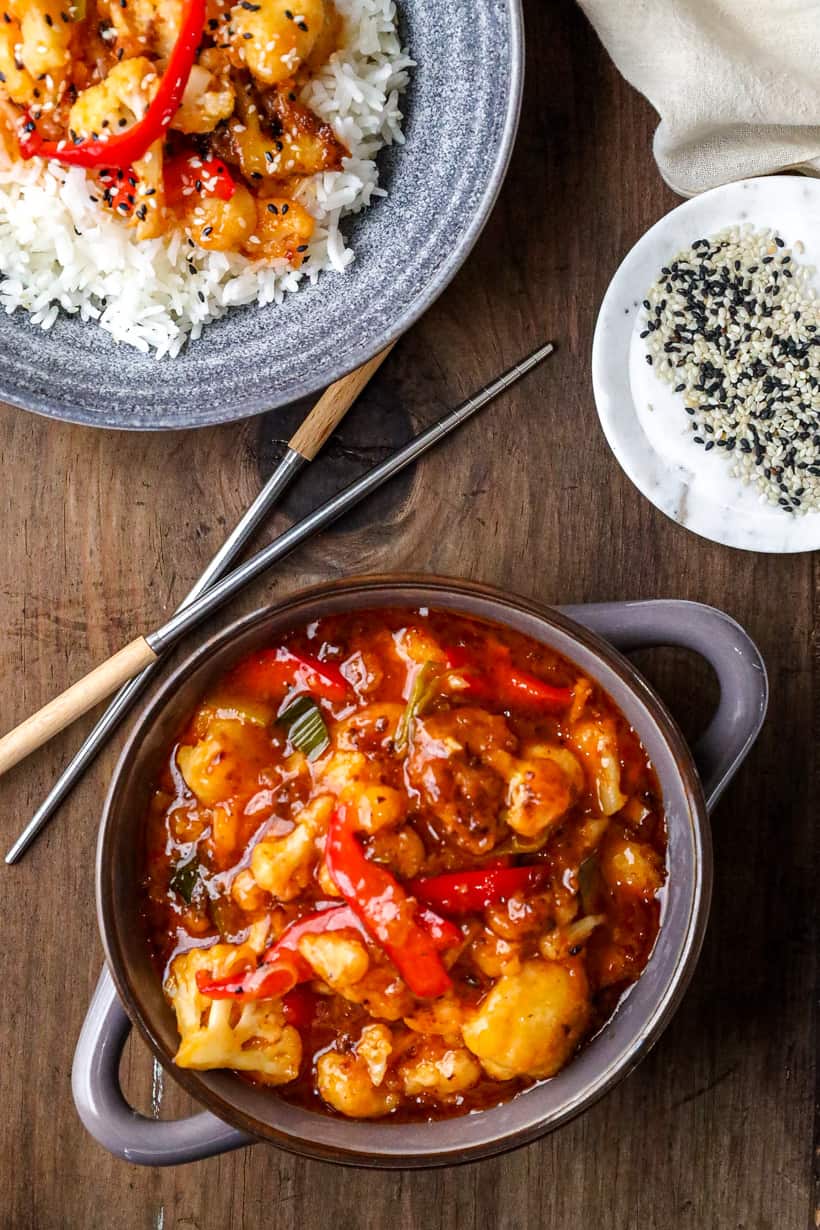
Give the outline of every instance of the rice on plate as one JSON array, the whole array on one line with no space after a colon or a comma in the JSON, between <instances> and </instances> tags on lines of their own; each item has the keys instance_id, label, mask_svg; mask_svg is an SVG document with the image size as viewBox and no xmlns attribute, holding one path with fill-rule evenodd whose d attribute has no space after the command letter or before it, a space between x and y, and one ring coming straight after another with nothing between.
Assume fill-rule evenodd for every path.
<instances>
[{"instance_id":1,"label":"rice on plate","mask_svg":"<svg viewBox=\"0 0 820 1230\"><path fill-rule=\"evenodd\" d=\"M285 258L257 262L238 252L207 251L177 229L158 238L140 239L110 212L103 212L84 169L38 160L23 163L2 152L0 171L0 302L8 314L22 307L44 331L53 325L61 310L95 322L119 341L158 358L177 356L187 340L199 338L205 325L238 305L279 303L307 279L315 283L322 272L343 273L355 258L340 228L340 219L369 207L374 197L383 196L375 157L384 146L403 142L400 101L414 63L400 43L394 0L336 0L335 6L345 23L341 44L302 87L298 98L332 128L351 155L342 160L342 170L321 171L303 178L294 196L316 222L298 268Z\"/></svg>"}]
</instances>

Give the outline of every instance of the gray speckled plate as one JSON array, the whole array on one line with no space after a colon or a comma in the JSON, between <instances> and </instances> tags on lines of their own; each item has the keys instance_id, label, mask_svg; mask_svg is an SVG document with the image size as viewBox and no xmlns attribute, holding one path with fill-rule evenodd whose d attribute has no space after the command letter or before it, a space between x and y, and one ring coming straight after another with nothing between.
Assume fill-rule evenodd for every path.
<instances>
[{"instance_id":1,"label":"gray speckled plate","mask_svg":"<svg viewBox=\"0 0 820 1230\"><path fill-rule=\"evenodd\" d=\"M282 405L320 389L368 359L412 324L444 289L471 250L492 208L509 160L519 113L523 67L521 0L398 0L404 40L417 63L405 101L406 145L385 151L380 160L381 177L390 194L352 221L348 230L357 257L345 275L323 274L317 285L290 295L282 306L240 308L213 324L175 360L157 361L116 343L99 327L62 316L48 334L31 325L24 311L0 318L0 398L38 413L87 425L151 430L202 426L241 418Z\"/></svg>"}]
</instances>

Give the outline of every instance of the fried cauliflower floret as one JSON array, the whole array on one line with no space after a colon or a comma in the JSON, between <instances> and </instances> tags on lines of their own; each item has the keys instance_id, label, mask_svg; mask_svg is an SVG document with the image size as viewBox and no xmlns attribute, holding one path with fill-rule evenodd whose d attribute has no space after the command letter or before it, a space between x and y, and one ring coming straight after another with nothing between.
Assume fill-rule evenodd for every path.
<instances>
[{"instance_id":1,"label":"fried cauliflower floret","mask_svg":"<svg viewBox=\"0 0 820 1230\"><path fill-rule=\"evenodd\" d=\"M356 1053L366 1066L371 1082L376 1086L381 1085L385 1077L388 1065L393 1049L393 1038L390 1030L385 1024L372 1024L363 1027L356 1049Z\"/></svg>"},{"instance_id":2,"label":"fried cauliflower floret","mask_svg":"<svg viewBox=\"0 0 820 1230\"><path fill-rule=\"evenodd\" d=\"M612 834L607 837L602 849L600 859L601 872L610 888L650 901L661 888L664 876L662 859L649 844Z\"/></svg>"},{"instance_id":3,"label":"fried cauliflower floret","mask_svg":"<svg viewBox=\"0 0 820 1230\"><path fill-rule=\"evenodd\" d=\"M418 1033L439 1035L452 1044L461 1043L461 1029L465 1016L464 1008L456 993L448 993L432 1002L416 1008L411 1015L405 1015L404 1022L411 1030Z\"/></svg>"},{"instance_id":4,"label":"fried cauliflower floret","mask_svg":"<svg viewBox=\"0 0 820 1230\"><path fill-rule=\"evenodd\" d=\"M351 791L350 797L355 799L360 791L369 783L370 766L364 754L356 751L337 751L319 764L316 773L316 783L319 788L329 791L338 797L345 795L344 801L348 801L346 792ZM338 726L333 736L338 734Z\"/></svg>"},{"instance_id":5,"label":"fried cauliflower floret","mask_svg":"<svg viewBox=\"0 0 820 1230\"><path fill-rule=\"evenodd\" d=\"M255 5L235 4L231 14L233 56L236 67L247 67L258 82L270 86L289 78L308 57L323 31L328 17L324 0L259 0Z\"/></svg>"},{"instance_id":6,"label":"fried cauliflower floret","mask_svg":"<svg viewBox=\"0 0 820 1230\"><path fill-rule=\"evenodd\" d=\"M450 1046L442 1038L427 1038L414 1045L398 1066L397 1070L402 1082L404 1093L409 1097L426 1094L444 1103L473 1087L481 1079L482 1069L475 1057L463 1046Z\"/></svg>"},{"instance_id":7,"label":"fried cauliflower floret","mask_svg":"<svg viewBox=\"0 0 820 1230\"><path fill-rule=\"evenodd\" d=\"M137 239L141 240L155 238L163 234L166 228L163 140L154 141L142 158L134 162L133 167L137 180L135 209L129 224L136 226Z\"/></svg>"},{"instance_id":8,"label":"fried cauliflower floret","mask_svg":"<svg viewBox=\"0 0 820 1230\"><path fill-rule=\"evenodd\" d=\"M421 871L425 858L425 850L422 840L414 830L408 826L397 831L383 829L376 833L370 844L371 857L377 862L385 864L401 879L411 879Z\"/></svg>"},{"instance_id":9,"label":"fried cauliflower floret","mask_svg":"<svg viewBox=\"0 0 820 1230\"><path fill-rule=\"evenodd\" d=\"M13 0L4 6L5 19L0 30L0 66L5 74L5 89L14 101L33 104L56 98L64 81L71 58L69 48L73 26L62 18L66 7L58 0Z\"/></svg>"},{"instance_id":10,"label":"fried cauliflower floret","mask_svg":"<svg viewBox=\"0 0 820 1230\"><path fill-rule=\"evenodd\" d=\"M231 897L243 911L252 912L263 908L266 902L265 892L257 883L250 869L246 867L236 875L231 885Z\"/></svg>"},{"instance_id":11,"label":"fried cauliflower floret","mask_svg":"<svg viewBox=\"0 0 820 1230\"><path fill-rule=\"evenodd\" d=\"M446 654L434 637L425 628L417 626L407 626L394 635L394 642L400 657L408 664L423 666L426 662L437 662L446 666Z\"/></svg>"},{"instance_id":12,"label":"fried cauliflower floret","mask_svg":"<svg viewBox=\"0 0 820 1230\"><path fill-rule=\"evenodd\" d=\"M298 947L300 954L306 959L317 975L333 989L340 991L360 981L366 974L370 964L366 946L361 940L341 933L326 933L314 935L305 935L299 940Z\"/></svg>"},{"instance_id":13,"label":"fried cauliflower floret","mask_svg":"<svg viewBox=\"0 0 820 1230\"><path fill-rule=\"evenodd\" d=\"M324 897L329 898L341 898L342 894L331 877L324 860L320 860L315 873L317 882Z\"/></svg>"},{"instance_id":14,"label":"fried cauliflower floret","mask_svg":"<svg viewBox=\"0 0 820 1230\"><path fill-rule=\"evenodd\" d=\"M490 977L496 978L503 974L518 972L521 964L521 944L502 938L489 929L483 929L469 945L468 951L474 963L481 972Z\"/></svg>"},{"instance_id":15,"label":"fried cauliflower floret","mask_svg":"<svg viewBox=\"0 0 820 1230\"><path fill-rule=\"evenodd\" d=\"M373 1017L389 1021L397 1021L411 1013L415 1002L414 997L391 965L372 960L370 967L364 976L356 983L338 988L338 993L351 1002L361 1004Z\"/></svg>"},{"instance_id":16,"label":"fried cauliflower floret","mask_svg":"<svg viewBox=\"0 0 820 1230\"><path fill-rule=\"evenodd\" d=\"M466 706L462 708L417 718L413 727L413 737L406 763L407 782L419 793L421 803L432 811L450 840L475 855L491 851L504 834L503 808L506 789L505 776L518 742L503 717Z\"/></svg>"},{"instance_id":17,"label":"fried cauliflower floret","mask_svg":"<svg viewBox=\"0 0 820 1230\"><path fill-rule=\"evenodd\" d=\"M194 744L180 746L177 751L177 764L188 787L204 805L211 806L240 795L251 795L256 788L259 771L269 760L269 741L264 731L258 727L233 719L216 718L209 722L206 735Z\"/></svg>"},{"instance_id":18,"label":"fried cauliflower floret","mask_svg":"<svg viewBox=\"0 0 820 1230\"><path fill-rule=\"evenodd\" d=\"M327 1104L342 1114L352 1118L374 1118L387 1114L399 1104L399 1095L381 1085L375 1085L370 1075L367 1063L363 1057L355 1053L341 1054L334 1051L328 1051L321 1055L316 1065L316 1078L318 1091Z\"/></svg>"},{"instance_id":19,"label":"fried cauliflower floret","mask_svg":"<svg viewBox=\"0 0 820 1230\"><path fill-rule=\"evenodd\" d=\"M369 759L362 751L354 750L356 736L354 732L379 728L380 719L371 715L372 721L365 726L340 723L341 734L336 730L335 737L340 748L329 757L319 769L315 783L322 789L332 791L339 801L354 810L357 829L371 836L385 828L393 828L405 819L408 806L407 796L401 790L383 784L379 779L380 773L378 761L374 758Z\"/></svg>"},{"instance_id":20,"label":"fried cauliflower floret","mask_svg":"<svg viewBox=\"0 0 820 1230\"><path fill-rule=\"evenodd\" d=\"M229 75L230 67L224 53L217 48L209 48L201 53L197 62L192 68L180 106L171 124L171 128L187 134L202 134L212 132L223 120L227 120L233 112L235 104L235 91Z\"/></svg>"},{"instance_id":21,"label":"fried cauliflower floret","mask_svg":"<svg viewBox=\"0 0 820 1230\"><path fill-rule=\"evenodd\" d=\"M338 723L334 736L336 745L341 751L363 752L378 752L390 749L396 733L396 729L406 706L397 702L375 702L359 710L348 718Z\"/></svg>"},{"instance_id":22,"label":"fried cauliflower floret","mask_svg":"<svg viewBox=\"0 0 820 1230\"><path fill-rule=\"evenodd\" d=\"M528 756L517 761L508 779L506 820L509 826L520 835L527 838L540 838L560 819L573 804L583 784L583 771L575 758L563 748L542 746L530 749Z\"/></svg>"},{"instance_id":23,"label":"fried cauliflower floret","mask_svg":"<svg viewBox=\"0 0 820 1230\"><path fill-rule=\"evenodd\" d=\"M583 768L577 757L567 748L557 744L540 743L526 745L523 754L525 759L532 760L549 760L555 763L563 772L570 782L576 793L581 793L584 787L585 781Z\"/></svg>"},{"instance_id":24,"label":"fried cauliflower floret","mask_svg":"<svg viewBox=\"0 0 820 1230\"><path fill-rule=\"evenodd\" d=\"M117 63L102 81L81 92L72 106L69 117L69 128L81 137L102 136L107 132L113 135L142 117L157 91L159 82L156 66L146 57L139 56Z\"/></svg>"},{"instance_id":25,"label":"fried cauliflower floret","mask_svg":"<svg viewBox=\"0 0 820 1230\"><path fill-rule=\"evenodd\" d=\"M301 266L304 258L301 248L307 248L315 228L315 221L303 206L288 198L276 197L256 200L256 223L254 231L245 244L244 251L250 258L271 260L284 259L295 267Z\"/></svg>"},{"instance_id":26,"label":"fried cauliflower floret","mask_svg":"<svg viewBox=\"0 0 820 1230\"><path fill-rule=\"evenodd\" d=\"M106 17L115 30L117 46L123 48L127 56L147 51L155 53L166 60L177 42L181 28L182 0L127 0L126 5L120 0L97 0L98 16Z\"/></svg>"},{"instance_id":27,"label":"fried cauliflower floret","mask_svg":"<svg viewBox=\"0 0 820 1230\"><path fill-rule=\"evenodd\" d=\"M518 973L505 975L496 983L472 1018L465 1023L462 1030L464 1041L490 1077L503 1080L521 1076L545 1078L555 1074L568 1060L579 1043L588 1024L590 1012L587 981L582 965L575 961L565 965L539 959L533 959L524 963Z\"/></svg>"},{"instance_id":28,"label":"fried cauliflower floret","mask_svg":"<svg viewBox=\"0 0 820 1230\"><path fill-rule=\"evenodd\" d=\"M264 838L255 845L251 855L250 868L256 883L280 901L289 901L298 895L307 885L318 856L317 841L324 836L333 806L332 796L323 795L312 801L300 814L293 830L284 837Z\"/></svg>"},{"instance_id":29,"label":"fried cauliflower floret","mask_svg":"<svg viewBox=\"0 0 820 1230\"><path fill-rule=\"evenodd\" d=\"M231 1000L212 1000L201 994L196 985L197 970L208 970L218 978L255 965L255 953L250 945L217 944L207 949L195 949L175 957L165 987L166 994L174 1009L181 1040L175 1059L178 1066L200 1070L226 1068L251 1072L256 1078L273 1085L287 1083L297 1076L301 1059L301 1040L298 1031L285 1023L280 1000L263 1000L241 1004Z\"/></svg>"},{"instance_id":30,"label":"fried cauliflower floret","mask_svg":"<svg viewBox=\"0 0 820 1230\"><path fill-rule=\"evenodd\" d=\"M38 88L34 77L25 69L17 58L15 49L20 43L20 28L16 22L9 24L0 22L0 73L2 73L2 95L21 106L31 106L35 100L34 89Z\"/></svg>"},{"instance_id":31,"label":"fried cauliflower floret","mask_svg":"<svg viewBox=\"0 0 820 1230\"><path fill-rule=\"evenodd\" d=\"M628 800L620 789L621 769L617 735L613 721L609 719L578 722L573 728L571 737L573 744L585 762L591 777L599 809L603 815L609 816L620 810Z\"/></svg>"},{"instance_id":32,"label":"fried cauliflower floret","mask_svg":"<svg viewBox=\"0 0 820 1230\"><path fill-rule=\"evenodd\" d=\"M254 198L245 186L237 183L231 199L223 200L217 196L202 196L196 193L185 199L186 203L180 216L186 234L201 248L211 251L239 251L244 249L256 226L257 214Z\"/></svg>"},{"instance_id":33,"label":"fried cauliflower floret","mask_svg":"<svg viewBox=\"0 0 820 1230\"><path fill-rule=\"evenodd\" d=\"M356 801L356 826L360 831L372 835L386 828L392 828L403 822L406 817L408 804L406 796L397 789L379 784L365 787Z\"/></svg>"},{"instance_id":34,"label":"fried cauliflower floret","mask_svg":"<svg viewBox=\"0 0 820 1230\"><path fill-rule=\"evenodd\" d=\"M349 151L337 137L331 125L298 99L298 88L294 81L285 81L271 90L258 91L250 80L234 79L236 94L235 111L231 118L214 132L211 144L213 154L240 168L246 180L254 180L263 194L275 198L278 192L277 183L282 177L308 176L321 171L341 170Z\"/></svg>"}]
</instances>

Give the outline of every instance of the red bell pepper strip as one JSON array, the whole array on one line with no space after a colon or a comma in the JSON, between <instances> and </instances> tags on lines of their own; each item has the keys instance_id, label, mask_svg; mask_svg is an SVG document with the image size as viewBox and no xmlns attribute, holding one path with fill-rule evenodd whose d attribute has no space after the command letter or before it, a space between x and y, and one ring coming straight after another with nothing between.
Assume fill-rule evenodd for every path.
<instances>
[{"instance_id":1,"label":"red bell pepper strip","mask_svg":"<svg viewBox=\"0 0 820 1230\"><path fill-rule=\"evenodd\" d=\"M154 142L164 136L180 106L202 36L206 19L206 0L184 0L180 32L155 96L142 118L124 131L72 143L68 138L55 142L42 139L31 116L27 113L19 141L23 158L39 157L57 160L65 164L86 167L127 167L142 158Z\"/></svg>"},{"instance_id":2,"label":"red bell pepper strip","mask_svg":"<svg viewBox=\"0 0 820 1230\"><path fill-rule=\"evenodd\" d=\"M408 888L421 901L447 914L458 915L482 909L505 900L517 892L534 887L547 871L546 867L537 866L483 868L469 871L446 873L435 876L417 878L409 882Z\"/></svg>"},{"instance_id":3,"label":"red bell pepper strip","mask_svg":"<svg viewBox=\"0 0 820 1230\"><path fill-rule=\"evenodd\" d=\"M484 698L494 696L503 702L522 705L543 705L562 708L571 705L573 697L572 689L549 684L532 674L521 670L511 664L509 650L499 645L484 670L468 650L460 645L445 650L448 668L462 672L469 693Z\"/></svg>"},{"instance_id":4,"label":"red bell pepper strip","mask_svg":"<svg viewBox=\"0 0 820 1230\"><path fill-rule=\"evenodd\" d=\"M345 906L314 912L296 920L288 926L276 942L266 950L258 967L242 974L215 979L206 971L198 971L196 978L199 991L211 998L259 999L285 994L300 982L311 980L314 975L311 965L298 953L298 942L305 934L318 934L349 927L360 930L358 918Z\"/></svg>"},{"instance_id":5,"label":"red bell pepper strip","mask_svg":"<svg viewBox=\"0 0 820 1230\"><path fill-rule=\"evenodd\" d=\"M103 199L112 210L127 218L133 214L136 203L136 192L138 184L138 179L132 167L126 169L104 170L98 176L99 182L103 189Z\"/></svg>"},{"instance_id":6,"label":"red bell pepper strip","mask_svg":"<svg viewBox=\"0 0 820 1230\"><path fill-rule=\"evenodd\" d=\"M367 859L355 835L346 810L340 806L332 815L329 824L325 856L327 869L336 886L372 936L388 955L411 991L422 998L432 998L444 993L452 984L431 937L422 927L414 903L389 871Z\"/></svg>"},{"instance_id":7,"label":"red bell pepper strip","mask_svg":"<svg viewBox=\"0 0 820 1230\"><path fill-rule=\"evenodd\" d=\"M180 156L164 163L163 173L166 196L171 203L180 202L195 194L206 197L215 197L224 201L230 200L236 192L237 184L221 159L206 159L194 154Z\"/></svg>"},{"instance_id":8,"label":"red bell pepper strip","mask_svg":"<svg viewBox=\"0 0 820 1230\"><path fill-rule=\"evenodd\" d=\"M494 679L505 699L520 704L534 704L562 708L568 707L572 703L573 695L572 689L548 684L536 676L509 665L496 669Z\"/></svg>"},{"instance_id":9,"label":"red bell pepper strip","mask_svg":"<svg viewBox=\"0 0 820 1230\"><path fill-rule=\"evenodd\" d=\"M213 999L236 999L244 1002L286 995L300 982L309 980L313 975L312 970L299 953L283 950L267 961L263 961L257 968L222 978L214 978L209 970L199 970L196 974L197 987L202 994Z\"/></svg>"},{"instance_id":10,"label":"red bell pepper strip","mask_svg":"<svg viewBox=\"0 0 820 1230\"><path fill-rule=\"evenodd\" d=\"M332 701L342 701L348 696L348 684L340 670L332 664L282 647L274 650L265 650L253 655L237 666L233 673L233 681L239 686L262 696L281 696L296 684L303 686L314 694Z\"/></svg>"},{"instance_id":11,"label":"red bell pepper strip","mask_svg":"<svg viewBox=\"0 0 820 1230\"><path fill-rule=\"evenodd\" d=\"M213 999L231 998L245 1001L284 995L285 999L297 984L314 979L314 970L298 951L299 940L306 934L318 934L347 929L354 929L370 941L371 935L353 909L347 905L340 905L311 913L291 923L276 942L267 949L259 966L255 969L221 978L213 978L207 970L199 970L196 976L197 986L201 993ZM418 918L420 926L428 932L434 947L442 949L462 943L463 936L458 928L429 909L419 910Z\"/></svg>"}]
</instances>

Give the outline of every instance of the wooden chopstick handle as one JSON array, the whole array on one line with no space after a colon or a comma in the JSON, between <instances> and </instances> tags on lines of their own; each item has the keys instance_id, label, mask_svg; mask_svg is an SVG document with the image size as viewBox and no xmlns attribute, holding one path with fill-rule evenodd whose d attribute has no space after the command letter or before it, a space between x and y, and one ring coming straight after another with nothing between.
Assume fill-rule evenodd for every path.
<instances>
[{"instance_id":1,"label":"wooden chopstick handle","mask_svg":"<svg viewBox=\"0 0 820 1230\"><path fill-rule=\"evenodd\" d=\"M391 344L366 363L328 387L289 442L289 447L308 460L313 459L375 372L382 364L396 343Z\"/></svg>"},{"instance_id":2,"label":"wooden chopstick handle","mask_svg":"<svg viewBox=\"0 0 820 1230\"><path fill-rule=\"evenodd\" d=\"M0 739L0 776L17 763L150 664L155 661L157 656L143 637L138 637Z\"/></svg>"}]
</instances>

